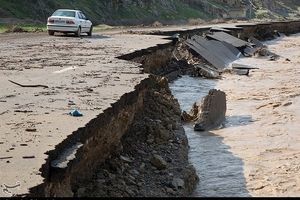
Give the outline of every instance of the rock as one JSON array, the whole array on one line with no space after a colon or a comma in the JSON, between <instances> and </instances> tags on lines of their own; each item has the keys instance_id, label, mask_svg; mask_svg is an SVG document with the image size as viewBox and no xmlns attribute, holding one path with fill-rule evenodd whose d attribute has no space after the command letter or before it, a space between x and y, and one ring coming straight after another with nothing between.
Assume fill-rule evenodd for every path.
<instances>
[{"instance_id":1,"label":"rock","mask_svg":"<svg viewBox=\"0 0 300 200\"><path fill-rule=\"evenodd\" d=\"M129 190L126 191L129 196L130 197L134 197L135 193L133 191Z\"/></svg>"},{"instance_id":2,"label":"rock","mask_svg":"<svg viewBox=\"0 0 300 200\"><path fill-rule=\"evenodd\" d=\"M128 178L133 181L135 181L135 177L134 177L130 175L128 175Z\"/></svg>"},{"instance_id":3,"label":"rock","mask_svg":"<svg viewBox=\"0 0 300 200\"><path fill-rule=\"evenodd\" d=\"M130 163L134 162L129 158L121 155L120 158L122 160L129 163Z\"/></svg>"},{"instance_id":4,"label":"rock","mask_svg":"<svg viewBox=\"0 0 300 200\"><path fill-rule=\"evenodd\" d=\"M154 143L154 139L148 139L146 142L149 144L153 144Z\"/></svg>"},{"instance_id":5,"label":"rock","mask_svg":"<svg viewBox=\"0 0 300 200\"><path fill-rule=\"evenodd\" d=\"M171 183L172 187L176 189L176 190L180 189L184 189L184 184L185 186L184 180L180 178L173 178L172 182Z\"/></svg>"},{"instance_id":6,"label":"rock","mask_svg":"<svg viewBox=\"0 0 300 200\"><path fill-rule=\"evenodd\" d=\"M163 170L167 168L167 163L162 157L158 155L154 155L151 159L150 161L152 165L158 169L159 170Z\"/></svg>"},{"instance_id":7,"label":"rock","mask_svg":"<svg viewBox=\"0 0 300 200\"><path fill-rule=\"evenodd\" d=\"M173 130L173 125L172 124L168 124L167 127L168 130Z\"/></svg>"},{"instance_id":8,"label":"rock","mask_svg":"<svg viewBox=\"0 0 300 200\"><path fill-rule=\"evenodd\" d=\"M155 142L161 144L159 143L164 143L168 141L170 137L170 131L165 129L164 127L160 125L161 126L157 126L156 129L156 130L155 134L156 132Z\"/></svg>"},{"instance_id":9,"label":"rock","mask_svg":"<svg viewBox=\"0 0 300 200\"><path fill-rule=\"evenodd\" d=\"M97 179L97 183L101 185L105 183L106 182L105 179Z\"/></svg>"},{"instance_id":10,"label":"rock","mask_svg":"<svg viewBox=\"0 0 300 200\"><path fill-rule=\"evenodd\" d=\"M145 168L145 163L142 163L139 168L141 169L139 170L144 170Z\"/></svg>"},{"instance_id":11,"label":"rock","mask_svg":"<svg viewBox=\"0 0 300 200\"><path fill-rule=\"evenodd\" d=\"M197 120L195 124L194 129L196 131L205 131L213 128L218 126L225 120L226 110L227 109L226 102L226 95L223 91L213 89L209 91L209 93L204 99L201 106L201 109L198 109ZM201 112L198 111L201 110Z\"/></svg>"},{"instance_id":12,"label":"rock","mask_svg":"<svg viewBox=\"0 0 300 200\"><path fill-rule=\"evenodd\" d=\"M168 157L166 157L165 161L169 163L172 163L172 158Z\"/></svg>"},{"instance_id":13,"label":"rock","mask_svg":"<svg viewBox=\"0 0 300 200\"><path fill-rule=\"evenodd\" d=\"M175 194L175 192L172 188L167 188L165 189L168 194L173 194L171 195Z\"/></svg>"},{"instance_id":14,"label":"rock","mask_svg":"<svg viewBox=\"0 0 300 200\"><path fill-rule=\"evenodd\" d=\"M142 154L145 155L147 153L144 151L139 149L137 150L138 154Z\"/></svg>"},{"instance_id":15,"label":"rock","mask_svg":"<svg viewBox=\"0 0 300 200\"><path fill-rule=\"evenodd\" d=\"M196 186L199 181L199 178L194 167L191 165L190 165L188 166L184 169L182 173L186 184L185 185L185 189L190 193L192 193L192 190L193 192Z\"/></svg>"},{"instance_id":16,"label":"rock","mask_svg":"<svg viewBox=\"0 0 300 200\"><path fill-rule=\"evenodd\" d=\"M129 176L126 178L127 183L130 185L136 185L135 179L132 179L135 177Z\"/></svg>"},{"instance_id":17,"label":"rock","mask_svg":"<svg viewBox=\"0 0 300 200\"><path fill-rule=\"evenodd\" d=\"M130 173L134 175L140 175L140 174L137 170L133 169L134 170L130 170Z\"/></svg>"}]
</instances>

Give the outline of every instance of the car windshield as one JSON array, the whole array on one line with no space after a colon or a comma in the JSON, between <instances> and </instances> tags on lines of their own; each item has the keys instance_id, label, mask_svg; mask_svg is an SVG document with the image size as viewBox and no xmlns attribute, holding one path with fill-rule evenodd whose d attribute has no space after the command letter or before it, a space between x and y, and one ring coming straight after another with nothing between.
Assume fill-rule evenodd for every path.
<instances>
[{"instance_id":1,"label":"car windshield","mask_svg":"<svg viewBox=\"0 0 300 200\"><path fill-rule=\"evenodd\" d=\"M59 11L54 12L52 16L56 16L71 17L75 17L75 11L69 11L61 10L57 10Z\"/></svg>"}]
</instances>

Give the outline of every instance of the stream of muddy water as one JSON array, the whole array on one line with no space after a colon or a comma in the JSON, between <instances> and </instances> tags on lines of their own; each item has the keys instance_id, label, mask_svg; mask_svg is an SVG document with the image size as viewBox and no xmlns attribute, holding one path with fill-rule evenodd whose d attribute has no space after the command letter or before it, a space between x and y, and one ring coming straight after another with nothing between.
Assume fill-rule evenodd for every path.
<instances>
[{"instance_id":1,"label":"stream of muddy water","mask_svg":"<svg viewBox=\"0 0 300 200\"><path fill-rule=\"evenodd\" d=\"M190 148L189 155L189 159L196 169L197 172L200 179L199 183L195 191L192 195L194 197L230 197L234 196L243 197L249 196L246 186L242 167L243 165L242 160L231 153L229 147L223 143L223 138L211 132L195 132L193 128L193 124L185 124L184 128L188 138ZM198 101L208 94L209 90L215 88L217 81L187 76L181 78L169 84L173 94L178 100L182 110L186 111L190 111L194 102ZM233 118L226 118L225 127L238 123L243 123L243 119Z\"/></svg>"},{"instance_id":2,"label":"stream of muddy water","mask_svg":"<svg viewBox=\"0 0 300 200\"><path fill-rule=\"evenodd\" d=\"M300 60L299 50L300 44L300 34L285 36L264 43L270 51L280 56L275 62L265 57L242 58L235 62L260 68L251 72L249 76L239 76L232 74L223 74L222 79L217 81L185 76L170 84L173 94L178 100L181 106L182 110L189 111L195 101L199 100L208 93L209 89L220 89L226 93L227 99L227 107L226 120L222 129L205 132L193 132L193 124L183 125L189 140L190 149L189 156L190 161L195 167L199 176L200 180L193 196L198 197L243 197L247 196L260 197L297 197L300 193L299 187L300 183L300 137L299 133L300 125L300 70L299 66Z\"/></svg>"}]
</instances>

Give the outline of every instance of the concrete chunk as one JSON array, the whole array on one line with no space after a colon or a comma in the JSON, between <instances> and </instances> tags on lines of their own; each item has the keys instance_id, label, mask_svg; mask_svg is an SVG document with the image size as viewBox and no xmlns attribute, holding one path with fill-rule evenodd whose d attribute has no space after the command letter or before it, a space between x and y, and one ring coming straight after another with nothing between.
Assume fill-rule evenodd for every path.
<instances>
[{"instance_id":1,"label":"concrete chunk","mask_svg":"<svg viewBox=\"0 0 300 200\"><path fill-rule=\"evenodd\" d=\"M219 90L214 89L210 90L208 95L205 97L201 106L201 110L198 114L196 122L194 128L195 131L206 131L210 129L214 128L218 126L225 120L226 109L226 94Z\"/></svg>"}]
</instances>

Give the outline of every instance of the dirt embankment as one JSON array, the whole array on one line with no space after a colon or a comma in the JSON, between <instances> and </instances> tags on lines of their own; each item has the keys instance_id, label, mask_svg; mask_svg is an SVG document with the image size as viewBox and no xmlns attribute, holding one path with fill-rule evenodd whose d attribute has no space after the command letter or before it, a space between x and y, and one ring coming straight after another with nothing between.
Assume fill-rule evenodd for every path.
<instances>
[{"instance_id":1,"label":"dirt embankment","mask_svg":"<svg viewBox=\"0 0 300 200\"><path fill-rule=\"evenodd\" d=\"M90 184L83 186L77 190L77 196L81 197L85 196L118 197L127 197L140 196L149 197L188 196L193 190L198 180L196 173L193 166L189 165L188 158L188 143L187 138L182 127L180 117L181 113L178 102L172 95L169 89L167 80L164 78L152 77L158 81L152 82L153 86L146 91L144 99L144 107L136 114L132 124L124 135L111 158L105 161L98 169L94 179Z\"/></svg>"},{"instance_id":2,"label":"dirt embankment","mask_svg":"<svg viewBox=\"0 0 300 200\"><path fill-rule=\"evenodd\" d=\"M155 184L159 185L165 184L162 191L158 186L156 192L161 196L175 195L173 196L187 195L195 185L197 178L187 159L187 144L184 133L180 128L180 124L176 124L180 118L179 106L172 98L165 82L160 90L155 78L150 80L147 74L141 72L139 64L122 60L115 58L121 54L159 44L163 44L168 42L161 37L118 34L106 36L96 34L91 38L51 37L41 34L3 34L1 46L6 51L1 51L0 73L1 79L0 115L1 119L1 146L0 175L2 181L9 186L19 182L18 186L0 194L6 196L27 194L30 188L31 196L73 196L79 194L87 180L91 180L97 170L101 171L103 163L111 162L110 158L121 145L121 139L127 131L130 139L122 139L125 152L122 159L129 157L135 164L130 170L145 163L145 171L138 172L153 178L150 183L135 183L146 185L139 190L135 187L127 191L140 191L136 193L124 193L123 196L154 195L150 190ZM133 124L143 123L147 129L140 130L150 143L136 139L138 133ZM9 80L25 85L46 84L47 88L36 87L30 88L10 83ZM79 109L85 116L77 118L73 117L67 114L74 109ZM115 186L110 184L110 191L115 189L115 193L107 193L106 196L118 195ZM137 149L146 152L149 158L141 154L133 154ZM122 191L126 191L131 183L125 181ZM150 110L156 110L156 113L149 116ZM162 99L160 103L155 104L156 98ZM158 182L166 179L167 176L169 181L162 183ZM140 155L144 160L133 158ZM121 166L128 169L125 161ZM105 183L98 191L106 188ZM149 180L137 176L136 179ZM135 43L138 37L141 43ZM182 155L180 162L177 155ZM170 113L162 116L162 112ZM126 179L120 174L120 179ZM135 142L128 145L128 141ZM170 114L173 118L167 119ZM173 108L172 112L167 110Z\"/></svg>"}]
</instances>

